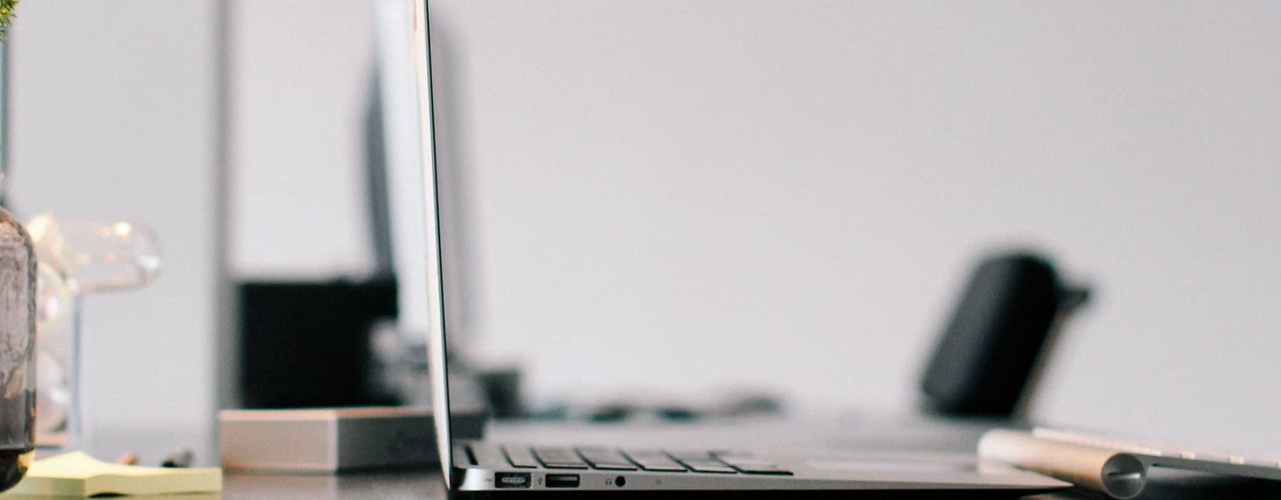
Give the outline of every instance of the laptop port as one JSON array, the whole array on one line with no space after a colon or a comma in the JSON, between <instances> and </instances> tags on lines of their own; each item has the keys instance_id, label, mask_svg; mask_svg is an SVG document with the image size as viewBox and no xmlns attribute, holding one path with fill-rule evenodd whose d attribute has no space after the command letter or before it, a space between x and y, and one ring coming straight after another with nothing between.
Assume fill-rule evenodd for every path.
<instances>
[{"instance_id":1,"label":"laptop port","mask_svg":"<svg viewBox=\"0 0 1281 500\"><path fill-rule=\"evenodd\" d=\"M501 489L506 488L530 488L531 474L527 473L499 472L495 474L495 483L496 487Z\"/></svg>"},{"instance_id":2,"label":"laptop port","mask_svg":"<svg viewBox=\"0 0 1281 500\"><path fill-rule=\"evenodd\" d=\"M580 476L577 474L547 474L545 478L545 484L547 488L578 488L580 483Z\"/></svg>"}]
</instances>

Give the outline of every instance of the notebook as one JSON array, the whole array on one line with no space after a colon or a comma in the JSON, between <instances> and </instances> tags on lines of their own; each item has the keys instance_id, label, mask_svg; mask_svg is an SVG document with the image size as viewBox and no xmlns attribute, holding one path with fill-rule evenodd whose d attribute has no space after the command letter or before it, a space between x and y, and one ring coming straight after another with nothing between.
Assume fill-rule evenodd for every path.
<instances>
[{"instance_id":1,"label":"notebook","mask_svg":"<svg viewBox=\"0 0 1281 500\"><path fill-rule=\"evenodd\" d=\"M609 441L532 446L458 439L451 417L450 387L446 356L449 334L445 317L449 301L443 281L447 264L442 258L437 169L448 167L436 163L428 1L413 1L413 60L419 104L426 239L426 263L429 275L429 365L438 450L446 487L451 491L512 493L682 491L692 492L718 490L751 491L828 491L859 490L1002 491L1008 493L1044 491L1068 487L1068 483L1011 467L978 467L974 456L915 454L840 456L826 452L801 450L782 452L773 451L648 448L621 448Z\"/></svg>"}]
</instances>

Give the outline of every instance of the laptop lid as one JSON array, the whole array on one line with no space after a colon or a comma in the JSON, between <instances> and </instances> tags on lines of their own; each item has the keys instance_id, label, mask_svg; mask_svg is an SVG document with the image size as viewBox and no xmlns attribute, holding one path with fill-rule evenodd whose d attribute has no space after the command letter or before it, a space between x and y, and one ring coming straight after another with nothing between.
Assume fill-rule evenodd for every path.
<instances>
[{"instance_id":1,"label":"laptop lid","mask_svg":"<svg viewBox=\"0 0 1281 500\"><path fill-rule=\"evenodd\" d=\"M440 209L437 183L434 115L431 74L430 27L426 0L413 1L412 24L412 52L418 101L424 193L425 262L428 280L428 359L432 393L433 419L435 423L438 450L446 487L452 488L449 471L453 470L452 444L446 352L443 262L441 252Z\"/></svg>"}]
</instances>

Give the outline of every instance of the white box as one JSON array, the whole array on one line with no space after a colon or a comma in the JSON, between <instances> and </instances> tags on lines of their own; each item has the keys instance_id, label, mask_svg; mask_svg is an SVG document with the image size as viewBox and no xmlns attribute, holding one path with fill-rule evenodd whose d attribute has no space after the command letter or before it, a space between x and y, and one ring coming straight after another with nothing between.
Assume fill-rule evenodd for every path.
<instances>
[{"instance_id":1,"label":"white box","mask_svg":"<svg viewBox=\"0 0 1281 500\"><path fill-rule=\"evenodd\" d=\"M219 433L221 464L225 469L279 472L327 473L364 469L389 468L425 468L439 464L432 414L429 408L393 407L343 408L271 410L224 410L219 412ZM453 422L461 437L479 437L485 417L481 412L454 416Z\"/></svg>"}]
</instances>

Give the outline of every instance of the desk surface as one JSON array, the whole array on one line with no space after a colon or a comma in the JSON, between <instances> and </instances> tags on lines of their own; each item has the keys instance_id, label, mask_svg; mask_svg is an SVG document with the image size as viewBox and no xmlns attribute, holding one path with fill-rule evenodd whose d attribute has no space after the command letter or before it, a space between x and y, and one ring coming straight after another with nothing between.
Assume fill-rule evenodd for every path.
<instances>
[{"instance_id":1,"label":"desk surface","mask_svg":"<svg viewBox=\"0 0 1281 500\"><path fill-rule=\"evenodd\" d=\"M235 473L225 475L223 498L234 499L257 499L261 498L318 500L339 499L351 500L370 499L446 499L446 493L439 473L423 471L406 471L408 472L332 475L266 475Z\"/></svg>"},{"instance_id":2,"label":"desk surface","mask_svg":"<svg viewBox=\"0 0 1281 500\"><path fill-rule=\"evenodd\" d=\"M554 424L494 424L489 434L498 439L519 434L522 442L586 442L595 440L594 433L616 437L620 434L637 436L651 442L679 443L693 447L712 446L732 440L741 443L742 435L753 435L766 448L808 446L814 449L895 449L912 448L951 451L972 450L979 436L990 425L980 422L942 427L934 421L866 418L818 425L798 425L794 422L749 422L732 426L675 425L626 427L609 425L586 429ZM223 495L210 498L257 498L322 500L337 499L400 499L447 498L438 471L412 471L324 475L253 474L230 472L225 475ZM1181 499L1226 498L1281 498L1281 482L1247 480L1201 475L1183 475L1155 471L1140 499L1170 498ZM101 434L95 442L95 455L106 458L123 451L139 453L148 462L179 447L190 447L196 451L197 465L206 466L215 460L213 441L207 436L166 437L164 433L150 432L145 435L125 433ZM1091 493L1075 490L1029 497L1038 500L1102 498Z\"/></svg>"},{"instance_id":3,"label":"desk surface","mask_svg":"<svg viewBox=\"0 0 1281 500\"><path fill-rule=\"evenodd\" d=\"M340 475L334 476L227 474L222 498L235 499L265 498L318 500L339 499L347 500L376 499L443 499L448 497L437 472L414 472ZM1281 486L1274 482L1250 480L1232 480L1216 477L1194 476L1185 477L1163 476L1153 478L1138 500L1161 499L1190 500L1231 498L1238 499L1281 499ZM1104 497L1089 491L1070 490L1056 493L1030 496L1026 500L1097 500ZM920 496L929 499L929 493Z\"/></svg>"}]
</instances>

